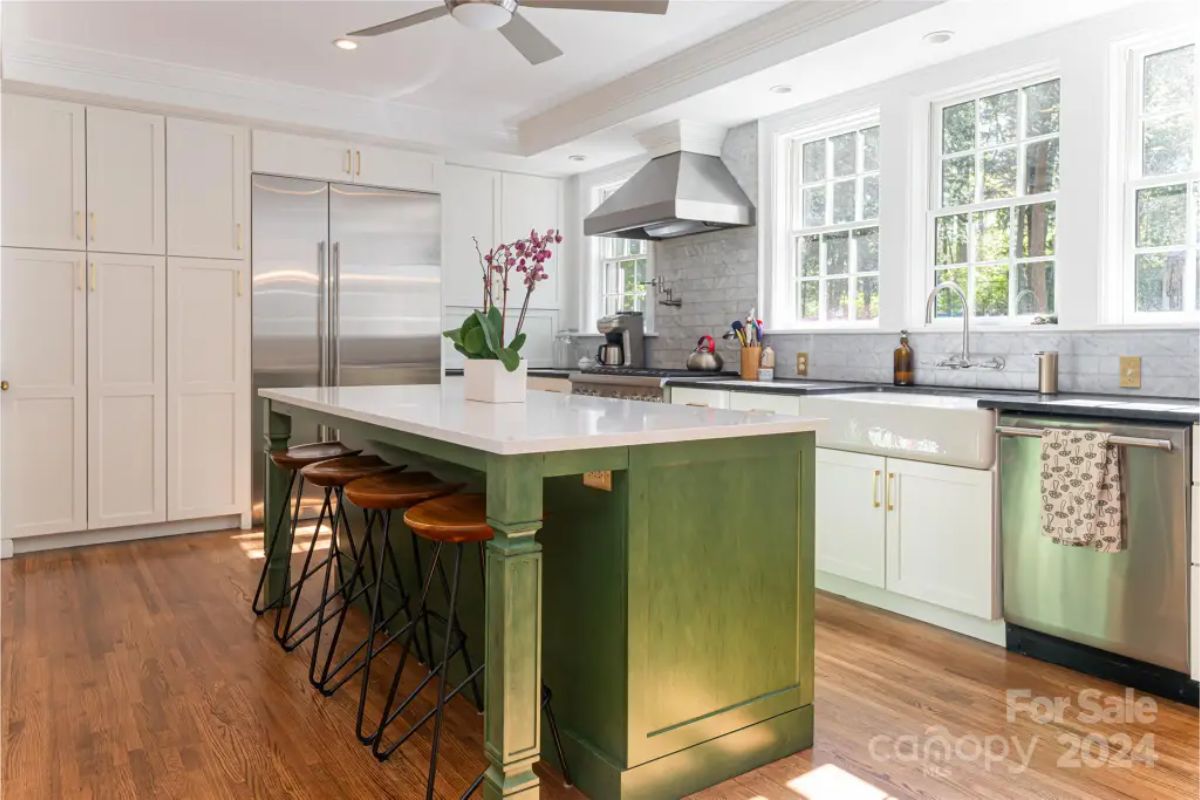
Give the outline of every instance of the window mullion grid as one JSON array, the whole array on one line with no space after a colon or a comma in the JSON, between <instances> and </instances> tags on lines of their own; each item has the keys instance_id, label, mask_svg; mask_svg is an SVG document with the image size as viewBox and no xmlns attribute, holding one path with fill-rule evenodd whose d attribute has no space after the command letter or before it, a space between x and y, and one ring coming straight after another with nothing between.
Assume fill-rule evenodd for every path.
<instances>
[{"instance_id":1,"label":"window mullion grid","mask_svg":"<svg viewBox=\"0 0 1200 800\"><path fill-rule=\"evenodd\" d=\"M857 252L858 242L853 230L849 230L847 234L848 246L848 260L846 276L847 284L847 320L856 321L856 296Z\"/></svg>"}]
</instances>

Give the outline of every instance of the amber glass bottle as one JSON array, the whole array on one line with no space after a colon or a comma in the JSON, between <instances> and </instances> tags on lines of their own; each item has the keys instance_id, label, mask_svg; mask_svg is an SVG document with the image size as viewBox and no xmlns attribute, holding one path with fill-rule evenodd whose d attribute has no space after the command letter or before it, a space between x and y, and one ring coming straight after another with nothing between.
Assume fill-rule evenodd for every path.
<instances>
[{"instance_id":1,"label":"amber glass bottle","mask_svg":"<svg viewBox=\"0 0 1200 800\"><path fill-rule=\"evenodd\" d=\"M894 385L901 386L912 386L914 381L913 364L913 350L908 341L908 333L905 329L900 334L900 345L894 350Z\"/></svg>"}]
</instances>

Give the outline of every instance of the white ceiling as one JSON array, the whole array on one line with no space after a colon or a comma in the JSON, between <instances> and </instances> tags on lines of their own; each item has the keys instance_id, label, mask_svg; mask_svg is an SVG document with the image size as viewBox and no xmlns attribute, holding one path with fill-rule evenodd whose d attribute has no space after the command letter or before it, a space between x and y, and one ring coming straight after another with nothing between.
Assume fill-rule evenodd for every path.
<instances>
[{"instance_id":1,"label":"white ceiling","mask_svg":"<svg viewBox=\"0 0 1200 800\"><path fill-rule=\"evenodd\" d=\"M441 0L392 0L388 2L266 2L259 0L156 2L53 2L4 2L5 41L34 39L160 61L433 109L467 108L496 124L510 124L781 6L785 0L674 0L665 16L535 8L520 11L564 51L563 56L540 66L530 66L498 33L473 31L446 17L371 39L362 39L359 49L350 53L332 47L331 40L346 32L436 6Z\"/></svg>"}]
</instances>

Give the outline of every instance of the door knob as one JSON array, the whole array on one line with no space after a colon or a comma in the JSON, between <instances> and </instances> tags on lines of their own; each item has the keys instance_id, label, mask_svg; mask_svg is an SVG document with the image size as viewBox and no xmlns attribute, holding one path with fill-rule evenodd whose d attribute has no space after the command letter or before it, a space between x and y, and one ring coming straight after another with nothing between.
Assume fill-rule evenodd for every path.
<instances>
[{"instance_id":1,"label":"door knob","mask_svg":"<svg viewBox=\"0 0 1200 800\"><path fill-rule=\"evenodd\" d=\"M0 391L8 391L9 387L9 382L6 380L2 380L0 383Z\"/></svg>"}]
</instances>

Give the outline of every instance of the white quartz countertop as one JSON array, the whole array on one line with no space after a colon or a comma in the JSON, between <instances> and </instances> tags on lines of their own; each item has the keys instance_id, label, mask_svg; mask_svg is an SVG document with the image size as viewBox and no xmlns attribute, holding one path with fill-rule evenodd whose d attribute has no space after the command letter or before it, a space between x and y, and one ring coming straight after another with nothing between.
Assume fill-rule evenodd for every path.
<instances>
[{"instance_id":1,"label":"white quartz countertop","mask_svg":"<svg viewBox=\"0 0 1200 800\"><path fill-rule=\"evenodd\" d=\"M290 405L502 455L525 454L713 439L784 434L816 430L818 419L556 393L530 390L525 404L490 404L465 400L461 381L436 385L362 386L261 389L260 396Z\"/></svg>"}]
</instances>

